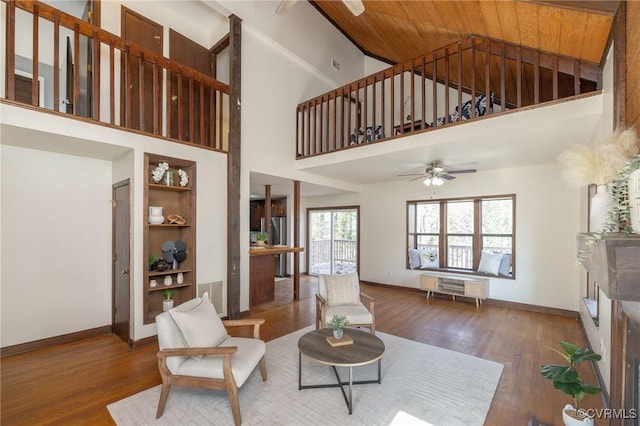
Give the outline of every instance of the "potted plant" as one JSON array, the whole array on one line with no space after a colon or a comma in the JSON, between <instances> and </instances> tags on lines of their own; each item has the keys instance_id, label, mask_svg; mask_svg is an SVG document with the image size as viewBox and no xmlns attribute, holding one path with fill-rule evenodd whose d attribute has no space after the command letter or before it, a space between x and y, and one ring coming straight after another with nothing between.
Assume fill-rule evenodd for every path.
<instances>
[{"instance_id":1,"label":"potted plant","mask_svg":"<svg viewBox=\"0 0 640 426\"><path fill-rule=\"evenodd\" d=\"M540 374L544 377L552 380L554 388L557 389L573 398L574 406L567 404L563 409L563 419L566 426L577 425L594 425L593 419L587 415L584 411L579 409L579 404L583 399L585 394L596 394L602 391L600 388L593 385L585 384L581 379L578 372L575 367L578 364L585 361L599 361L602 357L588 348L580 348L573 344L565 342L559 342L565 353L563 353L553 348L549 348L563 357L566 361L568 365L543 365Z\"/></svg>"},{"instance_id":2,"label":"potted plant","mask_svg":"<svg viewBox=\"0 0 640 426\"><path fill-rule=\"evenodd\" d=\"M265 245L268 238L268 235L265 233L260 233L256 235L256 244L259 246L263 246Z\"/></svg>"},{"instance_id":3,"label":"potted plant","mask_svg":"<svg viewBox=\"0 0 640 426\"><path fill-rule=\"evenodd\" d=\"M161 259L160 258L157 254L153 253L150 253L148 257L148 265L149 271L154 271L155 269L157 260Z\"/></svg>"},{"instance_id":4,"label":"potted plant","mask_svg":"<svg viewBox=\"0 0 640 426\"><path fill-rule=\"evenodd\" d=\"M163 311L171 310L174 306L174 301L172 298L174 291L170 289L166 289L163 293L165 298L163 301Z\"/></svg>"},{"instance_id":5,"label":"potted plant","mask_svg":"<svg viewBox=\"0 0 640 426\"><path fill-rule=\"evenodd\" d=\"M333 330L333 335L335 339L341 339L343 336L343 329L348 323L346 316L342 315L333 315L331 319L327 323L327 327Z\"/></svg>"}]
</instances>

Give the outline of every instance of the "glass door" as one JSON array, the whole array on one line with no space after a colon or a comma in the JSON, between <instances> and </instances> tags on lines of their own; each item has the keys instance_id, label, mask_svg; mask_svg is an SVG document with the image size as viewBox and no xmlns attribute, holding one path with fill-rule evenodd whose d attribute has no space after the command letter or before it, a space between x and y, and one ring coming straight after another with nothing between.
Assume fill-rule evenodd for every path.
<instances>
[{"instance_id":1,"label":"glass door","mask_svg":"<svg viewBox=\"0 0 640 426\"><path fill-rule=\"evenodd\" d=\"M345 208L317 209L308 209L307 214L309 248L308 253L308 273L312 275L327 274L346 274L358 271L359 249L358 235L359 231L359 207L347 207Z\"/></svg>"}]
</instances>

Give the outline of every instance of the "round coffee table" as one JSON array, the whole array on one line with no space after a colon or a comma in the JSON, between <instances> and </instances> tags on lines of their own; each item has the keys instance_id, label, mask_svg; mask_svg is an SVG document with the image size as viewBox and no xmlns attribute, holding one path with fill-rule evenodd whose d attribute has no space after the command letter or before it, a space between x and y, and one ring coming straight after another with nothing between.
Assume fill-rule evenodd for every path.
<instances>
[{"instance_id":1,"label":"round coffee table","mask_svg":"<svg viewBox=\"0 0 640 426\"><path fill-rule=\"evenodd\" d=\"M352 386L362 384L381 383L381 358L385 349L384 343L377 337L367 332L349 328L344 328L344 334L354 339L352 344L341 346L331 346L326 338L332 335L332 330L325 328L309 332L302 336L298 341L299 353L299 390L318 388L340 387L351 415L353 410L352 395ZM337 379L337 383L328 384L302 385L302 355L318 363L327 365L332 368ZM353 381L353 367L366 365L378 361L377 379L358 381ZM338 373L336 367L349 367L349 381L343 381ZM348 397L345 391L344 385L348 385Z\"/></svg>"}]
</instances>

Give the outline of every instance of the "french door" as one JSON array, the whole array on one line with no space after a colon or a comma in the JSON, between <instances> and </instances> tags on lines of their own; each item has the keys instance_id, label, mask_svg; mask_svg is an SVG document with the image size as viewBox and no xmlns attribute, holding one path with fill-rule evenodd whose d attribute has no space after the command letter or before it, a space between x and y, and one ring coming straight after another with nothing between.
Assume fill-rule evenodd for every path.
<instances>
[{"instance_id":1,"label":"french door","mask_svg":"<svg viewBox=\"0 0 640 426\"><path fill-rule=\"evenodd\" d=\"M313 209L307 209L307 234L308 247L307 258L308 271L309 275L332 274L345 274L357 272L359 268L359 207L342 207Z\"/></svg>"}]
</instances>

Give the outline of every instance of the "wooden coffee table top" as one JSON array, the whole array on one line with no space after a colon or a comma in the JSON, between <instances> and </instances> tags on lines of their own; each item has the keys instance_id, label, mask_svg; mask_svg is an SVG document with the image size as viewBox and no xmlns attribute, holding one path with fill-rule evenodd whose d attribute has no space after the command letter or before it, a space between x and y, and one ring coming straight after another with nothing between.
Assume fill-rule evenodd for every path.
<instances>
[{"instance_id":1,"label":"wooden coffee table top","mask_svg":"<svg viewBox=\"0 0 640 426\"><path fill-rule=\"evenodd\" d=\"M344 328L344 335L350 336L353 340L353 344L349 345L332 347L325 338L332 336L332 329L324 328L308 332L299 339L298 346L301 353L319 363L335 366L340 366L347 367L352 366L365 365L380 359L384 352L385 346L381 339L367 332L349 328Z\"/></svg>"}]
</instances>

